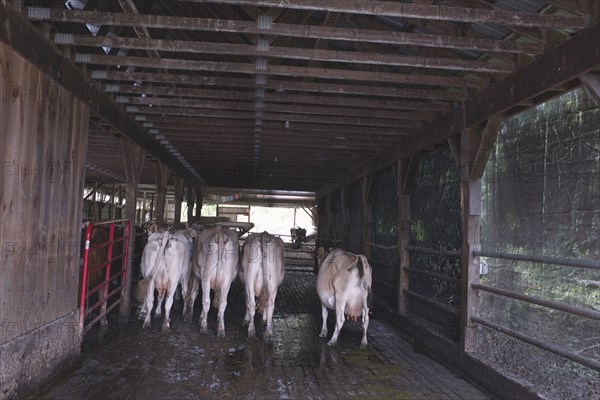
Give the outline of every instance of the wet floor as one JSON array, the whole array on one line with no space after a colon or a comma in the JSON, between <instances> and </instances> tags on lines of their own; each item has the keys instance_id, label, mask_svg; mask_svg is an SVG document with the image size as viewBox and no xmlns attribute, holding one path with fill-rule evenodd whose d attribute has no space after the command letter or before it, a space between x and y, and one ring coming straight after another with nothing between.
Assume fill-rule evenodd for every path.
<instances>
[{"instance_id":1,"label":"wet floor","mask_svg":"<svg viewBox=\"0 0 600 400\"><path fill-rule=\"evenodd\" d=\"M216 339L216 312L209 313L209 335L200 335L197 323L199 308L195 313L194 324L187 324L180 321L181 308L172 312L171 333L160 334L161 320L154 320L150 330L141 330L141 321L120 326L118 333L110 333L103 344L87 343L79 363L75 368L64 373L34 398L55 399L317 399L375 398L394 399L493 399L490 395L476 388L449 370L424 355L415 352L401 337L400 332L373 316L368 331L369 349L359 350L362 326L348 321L340 333L338 347L326 347L326 340L318 337L321 322L320 307L315 291L315 275L306 272L288 271L277 298L273 342L269 344L247 339L241 324L244 313L243 297L239 284L232 288L226 313L226 339ZM329 331L331 336L334 320L330 312Z\"/></svg>"}]
</instances>

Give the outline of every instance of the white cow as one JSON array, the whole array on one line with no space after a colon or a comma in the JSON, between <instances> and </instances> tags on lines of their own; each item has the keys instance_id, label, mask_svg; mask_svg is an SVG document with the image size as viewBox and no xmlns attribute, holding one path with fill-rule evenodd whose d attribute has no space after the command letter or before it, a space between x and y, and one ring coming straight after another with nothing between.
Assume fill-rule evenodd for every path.
<instances>
[{"instance_id":1,"label":"white cow","mask_svg":"<svg viewBox=\"0 0 600 400\"><path fill-rule=\"evenodd\" d=\"M150 327L151 313L154 300L154 289L158 290L159 296L155 316L160 316L162 301L166 296L165 309L165 315L162 327L162 332L168 332L170 328L170 311L173 303L173 299L177 286L181 283L184 302L184 319L190 319L193 312L193 304L195 296L188 293L190 287L189 283L191 272L191 259L193 244L193 238L196 234L194 230L189 229L171 233L167 232L151 234L142 257L142 272L145 278L149 281L145 304L142 311L146 311L144 323L144 328ZM147 255L146 249L150 245ZM192 274L192 279L196 278Z\"/></svg>"},{"instance_id":2,"label":"white cow","mask_svg":"<svg viewBox=\"0 0 600 400\"><path fill-rule=\"evenodd\" d=\"M275 301L279 285L283 280L285 271L284 254L284 244L282 240L266 232L252 234L247 238L243 246L243 255L241 263L240 277L245 287L246 301L246 312L243 325L248 325L248 338L256 337L254 319L256 307L262 315L263 323L267 323L264 335L265 341L270 341L272 336L272 319ZM255 300L256 296L260 299L257 307Z\"/></svg>"},{"instance_id":3,"label":"white cow","mask_svg":"<svg viewBox=\"0 0 600 400\"><path fill-rule=\"evenodd\" d=\"M364 255L356 255L340 249L334 249L325 259L319 269L317 280L317 292L321 302L323 323L319 337L327 337L327 324L328 308L336 311L336 325L333 335L327 344L333 347L337 342L338 336L347 315L349 319L356 321L362 313L363 335L360 348L365 348L367 344L367 330L369 322L369 310L368 301L371 294L372 276L372 269Z\"/></svg>"},{"instance_id":4,"label":"white cow","mask_svg":"<svg viewBox=\"0 0 600 400\"><path fill-rule=\"evenodd\" d=\"M213 302L213 306L218 309L217 317L218 321L217 336L225 337L224 314L227 304L227 297L231 285L237 276L238 272L239 247L237 234L233 231L217 226L216 228L206 229L198 234L193 255L193 266L196 277L200 279L202 290L202 310L200 319L201 333L207 333L207 316L210 305L210 290L213 289L215 293Z\"/></svg>"}]
</instances>

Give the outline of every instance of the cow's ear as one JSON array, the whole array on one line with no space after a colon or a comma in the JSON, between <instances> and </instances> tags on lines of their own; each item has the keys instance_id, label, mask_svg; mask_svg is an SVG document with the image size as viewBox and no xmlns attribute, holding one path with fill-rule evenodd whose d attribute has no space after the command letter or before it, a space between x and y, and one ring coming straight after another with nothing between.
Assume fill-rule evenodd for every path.
<instances>
[{"instance_id":1,"label":"cow's ear","mask_svg":"<svg viewBox=\"0 0 600 400\"><path fill-rule=\"evenodd\" d=\"M317 250L317 257L319 257L319 258L323 256L325 252L325 249L323 247L319 247Z\"/></svg>"},{"instance_id":2,"label":"cow's ear","mask_svg":"<svg viewBox=\"0 0 600 400\"><path fill-rule=\"evenodd\" d=\"M191 228L187 230L190 237L193 238L197 237L198 233L199 232L194 229L191 229Z\"/></svg>"}]
</instances>

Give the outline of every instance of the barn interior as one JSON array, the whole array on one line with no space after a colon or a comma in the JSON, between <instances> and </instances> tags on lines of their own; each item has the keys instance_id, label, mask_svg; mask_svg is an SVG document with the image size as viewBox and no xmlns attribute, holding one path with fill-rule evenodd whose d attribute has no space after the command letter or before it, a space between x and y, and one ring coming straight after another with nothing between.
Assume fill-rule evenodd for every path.
<instances>
[{"instance_id":1,"label":"barn interior","mask_svg":"<svg viewBox=\"0 0 600 400\"><path fill-rule=\"evenodd\" d=\"M593 0L412 0L399 1L233 0L0 0L0 159L2 163L0 305L0 399L33 393L80 358L83 339L79 308L81 221L125 219L138 226L149 220L160 224L202 221L202 204L219 203L224 211L234 206L296 207L311 213L318 231L316 246L339 248L366 255L373 268L373 291L378 295L374 316L396 328L414 347L459 372L497 398L593 398L599 395L600 341L600 2ZM114 310L122 321L135 320L130 303L134 251L130 251L122 304Z\"/></svg>"}]
</instances>

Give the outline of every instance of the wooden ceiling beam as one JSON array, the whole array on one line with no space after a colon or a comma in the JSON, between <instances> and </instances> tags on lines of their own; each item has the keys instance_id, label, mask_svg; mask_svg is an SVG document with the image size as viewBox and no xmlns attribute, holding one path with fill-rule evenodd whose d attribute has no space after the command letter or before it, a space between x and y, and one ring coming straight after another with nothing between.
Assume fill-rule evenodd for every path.
<instances>
[{"instance_id":1,"label":"wooden ceiling beam","mask_svg":"<svg viewBox=\"0 0 600 400\"><path fill-rule=\"evenodd\" d=\"M393 110L420 110L411 114L415 119L430 119L432 113L447 110L442 104L438 104L411 102L405 102L371 99L367 101L358 98L331 96L322 97L303 93L294 96L271 90L265 92L265 103L277 103L309 104L317 106L366 109ZM160 86L140 85L134 86L130 85L108 84L103 87L108 92L118 94L127 94L145 97L152 96L159 96L181 98L211 99L234 100L240 101L245 100L250 101L255 99L255 88L235 88L231 90L217 90L201 88L176 88Z\"/></svg>"},{"instance_id":2,"label":"wooden ceiling beam","mask_svg":"<svg viewBox=\"0 0 600 400\"><path fill-rule=\"evenodd\" d=\"M257 6L280 8L359 14L405 18L413 18L474 23L493 23L501 25L571 29L581 29L587 27L587 20L579 16L567 16L526 13L522 13L511 11L476 9L464 7L454 7L408 3L400 3L381 1L364 0L360 1L329 1L325 2L321 0L253 0L252 5ZM236 4L246 5L248 0L184 0L188 2L201 3Z\"/></svg>"},{"instance_id":3,"label":"wooden ceiling beam","mask_svg":"<svg viewBox=\"0 0 600 400\"><path fill-rule=\"evenodd\" d=\"M257 70L256 65L248 63L215 62L209 61L195 61L176 59L155 59L144 57L120 56L114 56L85 53L76 53L75 62L82 64L90 64L114 66L126 66L159 69L184 70L238 73L255 75L259 74L295 77L301 77L325 79L363 81L438 86L446 86L464 88L479 88L484 86L487 82L481 79L470 79L459 77L377 72L336 69L311 68L294 66L268 65L267 70Z\"/></svg>"},{"instance_id":4,"label":"wooden ceiling beam","mask_svg":"<svg viewBox=\"0 0 600 400\"><path fill-rule=\"evenodd\" d=\"M54 40L57 44L74 46L103 47L144 50L154 52L160 51L222 55L223 54L231 54L248 56L313 61L313 60L333 62L376 65L400 66L421 68L489 73L510 73L513 69L512 63L502 62L494 62L448 58L442 58L411 56L405 56L398 53L377 53L338 51L285 47L269 47L268 51L259 51L255 45L248 45L154 39L79 35L60 33L54 33Z\"/></svg>"},{"instance_id":5,"label":"wooden ceiling beam","mask_svg":"<svg viewBox=\"0 0 600 400\"><path fill-rule=\"evenodd\" d=\"M285 104L266 102L262 108L263 112L320 115L345 116L354 117L394 119L403 120L415 120L428 121L434 118L437 114L412 111L384 110L369 110L332 106L316 105L318 106L302 105L285 103ZM117 102L132 105L138 105L169 106L193 108L208 109L238 110L247 111L255 110L255 105L254 101L228 101L197 99L185 99L158 97L136 97L118 96Z\"/></svg>"},{"instance_id":6,"label":"wooden ceiling beam","mask_svg":"<svg viewBox=\"0 0 600 400\"><path fill-rule=\"evenodd\" d=\"M280 96L283 101L293 101L297 97L308 96L309 99L317 99L320 94L331 95L351 95L389 97L395 97L396 107L405 107L405 109L420 109L428 111L448 111L448 105L441 103L408 102L402 100L411 99L424 99L442 101L461 101L468 98L467 91L455 88L441 87L434 89L423 86L388 86L332 83L287 81L269 79L264 88L276 90L275 97ZM92 70L91 74L92 78L101 80L155 83L172 83L190 85L222 86L230 88L235 91L251 88L254 94L255 80L247 78L234 78L196 75L188 74L169 74L110 71ZM344 104L350 97L337 97L322 97L329 100ZM363 102L365 107L369 107L371 99ZM301 92L310 92L310 96Z\"/></svg>"},{"instance_id":7,"label":"wooden ceiling beam","mask_svg":"<svg viewBox=\"0 0 600 400\"><path fill-rule=\"evenodd\" d=\"M34 7L28 7L28 15L31 20L40 20L56 22L79 23L89 23L99 25L156 28L163 29L226 32L274 36L286 36L303 38L337 40L357 42L370 42L403 45L412 45L430 47L440 47L483 51L534 54L541 54L544 50L543 45L534 43L436 35L329 27L272 23L270 29L259 28L255 21L241 21L155 15L139 15L93 11L65 10Z\"/></svg>"},{"instance_id":8,"label":"wooden ceiling beam","mask_svg":"<svg viewBox=\"0 0 600 400\"><path fill-rule=\"evenodd\" d=\"M367 135L371 134L378 135L388 135L393 136L410 134L414 129L386 128L380 128L370 129L363 127L344 125L322 124L295 122L287 129L309 132L317 132L321 134L354 134ZM250 130L254 128L254 119L250 120L224 120L223 118L175 117L164 118L160 116L154 116L148 115L146 121L152 123L163 123L167 125L180 124L183 126L190 124L202 127L205 126L214 129L221 129L225 130L229 127L239 127L246 128ZM263 121L261 129L266 130L270 129L275 130L281 130L285 129L285 122L273 121Z\"/></svg>"},{"instance_id":9,"label":"wooden ceiling beam","mask_svg":"<svg viewBox=\"0 0 600 400\"><path fill-rule=\"evenodd\" d=\"M422 122L414 121L410 121L356 117L346 117L294 114L264 113L261 118L266 121L279 121L293 123L298 122L341 125L378 127L399 128L412 128L417 129L423 126ZM255 113L243 111L214 110L192 109L180 107L154 107L130 106L126 109L131 113L140 114L151 114L168 115L191 116L211 117L241 119L255 119Z\"/></svg>"},{"instance_id":10,"label":"wooden ceiling beam","mask_svg":"<svg viewBox=\"0 0 600 400\"><path fill-rule=\"evenodd\" d=\"M395 142L398 143L403 140L403 136L379 136L371 134L362 136L347 134L344 135L340 133L336 134L326 135L295 130L296 131L278 130L263 130L260 134L259 139L267 138L280 140L286 143L289 141L296 144L304 142L310 144L312 140L319 142L337 144L358 144L368 146L375 146L388 145ZM184 141L198 143L200 146L204 140L222 140L224 141L241 139L251 141L255 140L256 138L252 131L248 131L232 129L226 130L199 129L195 131L176 129L162 131L161 134L166 137L169 141Z\"/></svg>"}]
</instances>

